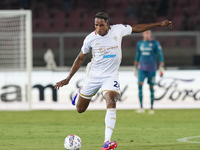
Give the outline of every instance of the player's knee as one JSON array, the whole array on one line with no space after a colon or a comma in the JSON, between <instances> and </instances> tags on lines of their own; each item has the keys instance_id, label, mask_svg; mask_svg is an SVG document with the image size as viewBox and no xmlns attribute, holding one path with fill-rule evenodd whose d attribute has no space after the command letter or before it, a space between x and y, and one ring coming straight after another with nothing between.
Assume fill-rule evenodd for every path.
<instances>
[{"instance_id":1,"label":"player's knee","mask_svg":"<svg viewBox=\"0 0 200 150\"><path fill-rule=\"evenodd\" d=\"M78 113L82 113L86 111L84 110L78 110L77 109Z\"/></svg>"},{"instance_id":2,"label":"player's knee","mask_svg":"<svg viewBox=\"0 0 200 150\"><path fill-rule=\"evenodd\" d=\"M80 105L78 103L76 107L78 112L78 113L82 113L86 111L85 110L87 109L87 106L83 105Z\"/></svg>"},{"instance_id":3,"label":"player's knee","mask_svg":"<svg viewBox=\"0 0 200 150\"><path fill-rule=\"evenodd\" d=\"M138 84L139 86L143 86L143 82L139 82Z\"/></svg>"},{"instance_id":4,"label":"player's knee","mask_svg":"<svg viewBox=\"0 0 200 150\"><path fill-rule=\"evenodd\" d=\"M77 106L77 109L78 113L82 113L85 112L86 109L82 107Z\"/></svg>"},{"instance_id":5,"label":"player's knee","mask_svg":"<svg viewBox=\"0 0 200 150\"><path fill-rule=\"evenodd\" d=\"M116 103L119 98L119 94L115 92L108 92L104 95L105 101L106 99L107 108L116 108Z\"/></svg>"},{"instance_id":6,"label":"player's knee","mask_svg":"<svg viewBox=\"0 0 200 150\"><path fill-rule=\"evenodd\" d=\"M108 108L116 108L116 101L113 99L108 99L107 101L106 99L107 107Z\"/></svg>"},{"instance_id":7,"label":"player's knee","mask_svg":"<svg viewBox=\"0 0 200 150\"><path fill-rule=\"evenodd\" d=\"M81 113L85 112L88 107L91 100L90 99L86 99L80 96L79 95L79 99L76 105L76 106L78 113Z\"/></svg>"}]
</instances>

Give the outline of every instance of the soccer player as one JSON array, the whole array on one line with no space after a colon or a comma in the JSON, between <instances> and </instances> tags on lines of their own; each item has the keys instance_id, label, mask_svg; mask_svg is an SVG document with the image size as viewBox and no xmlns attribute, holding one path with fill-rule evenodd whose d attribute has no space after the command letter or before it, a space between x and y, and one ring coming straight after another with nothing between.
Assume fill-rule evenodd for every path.
<instances>
[{"instance_id":1,"label":"soccer player","mask_svg":"<svg viewBox=\"0 0 200 150\"><path fill-rule=\"evenodd\" d=\"M72 101L72 104L76 105L77 111L80 113L84 112L87 109L92 97L96 94L101 87L102 95L106 102L107 110L105 118L105 135L104 144L101 150L109 150L114 149L118 146L116 141L111 141L111 137L115 126L116 118L116 103L120 96L120 86L118 76L118 71L121 61L121 45L122 37L129 35L134 32L142 32L158 26L167 26L172 27L172 22L167 20L160 22L148 24L140 24L131 26L119 24L115 25L109 25L108 16L105 12L98 12L95 16L94 22L95 30L88 35L84 40L83 45L79 54L75 60L68 76L64 79L57 83L56 82L55 88L59 89L61 87L68 84L73 75L75 74L82 64L86 57L89 52L92 51L92 57L91 62L89 62L86 68L86 74L83 85L76 95Z\"/></svg>"},{"instance_id":2,"label":"soccer player","mask_svg":"<svg viewBox=\"0 0 200 150\"><path fill-rule=\"evenodd\" d=\"M143 40L139 41L137 44L137 50L134 63L134 73L138 78L138 89L139 93L138 93L140 104L140 109L139 109L135 112L140 113L144 113L145 111L143 108L143 91L142 89L145 78L147 78L147 81L149 85L150 93L151 105L151 109L149 110L149 114L154 114L153 106L154 100L154 91L155 79L157 67L157 54L159 58L159 66L160 76L163 76L163 72L164 60L163 56L162 49L158 41L152 39L151 32L151 30L146 30L148 31L143 32L142 37L143 35Z\"/></svg>"}]
</instances>

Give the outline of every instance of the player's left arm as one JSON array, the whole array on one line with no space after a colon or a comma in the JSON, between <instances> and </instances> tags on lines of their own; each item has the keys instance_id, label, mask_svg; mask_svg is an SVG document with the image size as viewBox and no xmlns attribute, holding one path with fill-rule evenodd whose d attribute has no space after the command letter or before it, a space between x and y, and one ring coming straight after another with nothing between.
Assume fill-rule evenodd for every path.
<instances>
[{"instance_id":1,"label":"player's left arm","mask_svg":"<svg viewBox=\"0 0 200 150\"><path fill-rule=\"evenodd\" d=\"M139 43L138 41L137 46L136 53L134 63L133 72L134 70L134 74L137 78L138 71L138 67L140 55Z\"/></svg>"},{"instance_id":2,"label":"player's left arm","mask_svg":"<svg viewBox=\"0 0 200 150\"><path fill-rule=\"evenodd\" d=\"M160 46L159 42L156 42L157 47L157 51L159 59L159 71L161 78L163 76L164 70L164 60L161 44Z\"/></svg>"},{"instance_id":3,"label":"player's left arm","mask_svg":"<svg viewBox=\"0 0 200 150\"><path fill-rule=\"evenodd\" d=\"M132 33L136 33L143 32L147 30L149 30L155 27L162 26L160 27L169 26L167 27L172 28L172 21L167 20L163 20L165 21L160 22L145 24L141 24L133 25L132 28Z\"/></svg>"}]
</instances>

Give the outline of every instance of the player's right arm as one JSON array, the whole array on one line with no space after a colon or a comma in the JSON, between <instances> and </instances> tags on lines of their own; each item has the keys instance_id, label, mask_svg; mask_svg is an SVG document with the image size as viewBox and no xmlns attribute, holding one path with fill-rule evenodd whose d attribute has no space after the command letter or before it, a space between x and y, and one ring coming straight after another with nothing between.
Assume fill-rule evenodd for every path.
<instances>
[{"instance_id":1,"label":"player's right arm","mask_svg":"<svg viewBox=\"0 0 200 150\"><path fill-rule=\"evenodd\" d=\"M80 67L84 61L87 55L88 54L83 54L83 53L81 50L79 54L77 57L74 62L69 74L67 77L67 78L64 79L59 82L57 82L55 86L54 87L54 88L59 90L59 88L63 86L68 84L70 80Z\"/></svg>"}]
</instances>

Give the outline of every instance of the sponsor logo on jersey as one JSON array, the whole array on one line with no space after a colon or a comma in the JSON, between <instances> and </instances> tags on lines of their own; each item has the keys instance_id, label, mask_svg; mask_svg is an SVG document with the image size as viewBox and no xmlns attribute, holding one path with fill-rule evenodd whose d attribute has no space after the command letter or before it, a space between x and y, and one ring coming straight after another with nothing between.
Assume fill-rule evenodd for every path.
<instances>
[{"instance_id":1,"label":"sponsor logo on jersey","mask_svg":"<svg viewBox=\"0 0 200 150\"><path fill-rule=\"evenodd\" d=\"M104 55L103 58L113 58L117 55L116 54L114 55Z\"/></svg>"},{"instance_id":2,"label":"sponsor logo on jersey","mask_svg":"<svg viewBox=\"0 0 200 150\"><path fill-rule=\"evenodd\" d=\"M102 53L106 51L102 48L104 47L100 47L99 49Z\"/></svg>"},{"instance_id":3,"label":"sponsor logo on jersey","mask_svg":"<svg viewBox=\"0 0 200 150\"><path fill-rule=\"evenodd\" d=\"M114 47L109 47L107 48L103 47L99 47L99 51L103 53L107 50L115 49L119 47L117 46L112 46Z\"/></svg>"},{"instance_id":4,"label":"sponsor logo on jersey","mask_svg":"<svg viewBox=\"0 0 200 150\"><path fill-rule=\"evenodd\" d=\"M142 52L142 55L150 55L150 52Z\"/></svg>"},{"instance_id":5,"label":"sponsor logo on jersey","mask_svg":"<svg viewBox=\"0 0 200 150\"><path fill-rule=\"evenodd\" d=\"M112 38L116 41L118 40L118 37L116 36Z\"/></svg>"},{"instance_id":6,"label":"sponsor logo on jersey","mask_svg":"<svg viewBox=\"0 0 200 150\"><path fill-rule=\"evenodd\" d=\"M142 44L141 43L140 50L143 51L151 51L152 49L152 47L146 47Z\"/></svg>"},{"instance_id":7,"label":"sponsor logo on jersey","mask_svg":"<svg viewBox=\"0 0 200 150\"><path fill-rule=\"evenodd\" d=\"M108 50L118 48L118 46L113 46L115 47L110 47L106 49Z\"/></svg>"}]
</instances>

